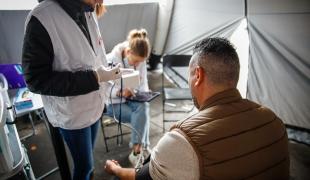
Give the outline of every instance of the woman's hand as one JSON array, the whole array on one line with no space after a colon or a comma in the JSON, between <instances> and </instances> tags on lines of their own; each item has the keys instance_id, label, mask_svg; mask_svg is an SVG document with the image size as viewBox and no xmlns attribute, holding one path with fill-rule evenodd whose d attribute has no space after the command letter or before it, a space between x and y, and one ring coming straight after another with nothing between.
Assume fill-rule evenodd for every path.
<instances>
[{"instance_id":1,"label":"woman's hand","mask_svg":"<svg viewBox=\"0 0 310 180\"><path fill-rule=\"evenodd\" d=\"M126 98L130 97L135 95L133 91L127 88L123 90L122 96ZM120 90L117 94L117 96L120 96Z\"/></svg>"},{"instance_id":2,"label":"woman's hand","mask_svg":"<svg viewBox=\"0 0 310 180\"><path fill-rule=\"evenodd\" d=\"M97 69L94 72L98 82L106 82L112 80L118 79L121 78L122 73L120 69L120 64L118 64L114 67L110 68L108 68L102 65Z\"/></svg>"}]
</instances>

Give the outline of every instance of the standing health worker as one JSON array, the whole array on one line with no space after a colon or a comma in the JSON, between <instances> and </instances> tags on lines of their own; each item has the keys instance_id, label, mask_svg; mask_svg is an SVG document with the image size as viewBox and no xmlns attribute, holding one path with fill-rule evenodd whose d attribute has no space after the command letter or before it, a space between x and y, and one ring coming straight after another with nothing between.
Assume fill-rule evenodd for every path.
<instances>
[{"instance_id":1,"label":"standing health worker","mask_svg":"<svg viewBox=\"0 0 310 180\"><path fill-rule=\"evenodd\" d=\"M35 93L41 94L46 114L51 125L59 130L69 149L74 163L73 179L89 180L93 169L93 149L100 118L104 108L104 103L106 99L105 92L107 88L107 81L116 79L120 77L119 65L112 69L107 68L106 56L104 47L98 26L97 17L101 16L105 11L102 0L44 0L30 12L26 20L22 59L22 65L26 82L29 89Z\"/></svg>"}]
</instances>

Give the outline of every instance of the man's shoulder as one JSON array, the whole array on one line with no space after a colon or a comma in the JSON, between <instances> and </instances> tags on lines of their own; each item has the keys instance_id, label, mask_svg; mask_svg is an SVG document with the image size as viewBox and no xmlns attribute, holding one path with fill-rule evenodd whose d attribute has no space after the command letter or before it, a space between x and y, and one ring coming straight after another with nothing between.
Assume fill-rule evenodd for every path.
<instances>
[{"instance_id":1,"label":"man's shoulder","mask_svg":"<svg viewBox=\"0 0 310 180\"><path fill-rule=\"evenodd\" d=\"M161 143L171 146L175 146L173 145L180 143L180 139L181 141L186 140L186 139L183 134L176 130L171 130L173 131L170 131L164 134L164 135L161 139Z\"/></svg>"},{"instance_id":2,"label":"man's shoulder","mask_svg":"<svg viewBox=\"0 0 310 180\"><path fill-rule=\"evenodd\" d=\"M187 140L181 133L174 131L170 131L165 134L160 140L154 148L151 155L150 168L150 174L153 179L193 179L195 176L194 180L199 178L199 162L198 157L195 151L191 145Z\"/></svg>"},{"instance_id":3,"label":"man's shoulder","mask_svg":"<svg viewBox=\"0 0 310 180\"><path fill-rule=\"evenodd\" d=\"M254 116L258 115L263 116L267 117L265 116L267 116L275 118L276 116L279 120L280 119L273 110L272 110L266 106L263 105L255 102L251 100L247 99L243 99L244 103L246 103L249 105L247 106L252 106L252 113L249 115ZM246 113L248 112L243 112Z\"/></svg>"},{"instance_id":4,"label":"man's shoulder","mask_svg":"<svg viewBox=\"0 0 310 180\"><path fill-rule=\"evenodd\" d=\"M176 128L180 128L183 124L188 123L189 123L194 120L198 117L200 112L198 112L182 120L177 121L170 129L171 130L172 130Z\"/></svg>"}]
</instances>

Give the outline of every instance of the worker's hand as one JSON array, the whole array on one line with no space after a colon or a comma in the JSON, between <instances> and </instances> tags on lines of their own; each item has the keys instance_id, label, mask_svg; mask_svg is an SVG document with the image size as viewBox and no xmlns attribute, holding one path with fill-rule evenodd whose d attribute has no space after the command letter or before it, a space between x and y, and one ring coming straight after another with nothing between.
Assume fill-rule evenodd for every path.
<instances>
[{"instance_id":1,"label":"worker's hand","mask_svg":"<svg viewBox=\"0 0 310 180\"><path fill-rule=\"evenodd\" d=\"M120 164L116 161L114 160L107 160L105 166L104 165L104 170L108 173L114 175L116 174L117 169L121 168Z\"/></svg>"},{"instance_id":2,"label":"worker's hand","mask_svg":"<svg viewBox=\"0 0 310 180\"><path fill-rule=\"evenodd\" d=\"M133 90L127 88L123 90L122 96L126 98L130 97L135 95L133 91ZM120 93L120 90L117 94L117 96L118 96L122 95Z\"/></svg>"},{"instance_id":3,"label":"worker's hand","mask_svg":"<svg viewBox=\"0 0 310 180\"><path fill-rule=\"evenodd\" d=\"M120 68L120 64L117 64L115 67L111 68L107 68L102 65L95 71L98 83L99 82L105 82L110 80L114 80L120 78L122 73L121 74Z\"/></svg>"}]
</instances>

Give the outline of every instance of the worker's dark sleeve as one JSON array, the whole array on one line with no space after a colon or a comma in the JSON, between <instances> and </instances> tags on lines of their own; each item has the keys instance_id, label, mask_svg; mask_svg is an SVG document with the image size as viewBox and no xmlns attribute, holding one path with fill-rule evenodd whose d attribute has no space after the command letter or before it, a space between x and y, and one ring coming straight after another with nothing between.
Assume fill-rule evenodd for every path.
<instances>
[{"instance_id":1,"label":"worker's dark sleeve","mask_svg":"<svg viewBox=\"0 0 310 180\"><path fill-rule=\"evenodd\" d=\"M53 70L53 66L54 54L52 43L48 33L40 22L36 17L32 16L27 26L24 39L22 58L22 66L26 83L28 87L32 92L45 95L58 96L72 96L85 94L100 89L93 71L92 70L86 71L79 71L75 72L67 71L57 71Z\"/></svg>"}]
</instances>

